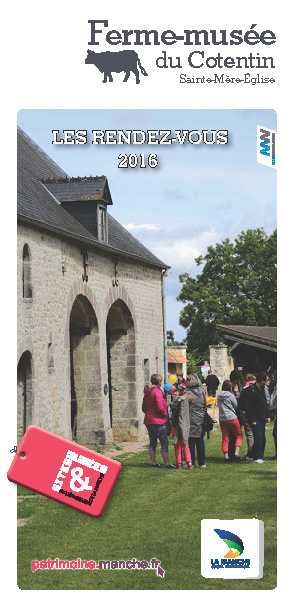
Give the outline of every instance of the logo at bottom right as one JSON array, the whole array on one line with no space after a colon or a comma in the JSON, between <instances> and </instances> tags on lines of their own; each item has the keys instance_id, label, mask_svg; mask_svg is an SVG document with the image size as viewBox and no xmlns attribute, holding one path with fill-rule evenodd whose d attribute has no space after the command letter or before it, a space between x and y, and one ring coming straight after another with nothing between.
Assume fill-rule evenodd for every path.
<instances>
[{"instance_id":1,"label":"logo at bottom right","mask_svg":"<svg viewBox=\"0 0 291 604\"><path fill-rule=\"evenodd\" d=\"M230 520L209 519L201 521L201 575L206 578L243 579L258 579L263 576L264 556L264 525L263 521L256 519L240 519Z\"/></svg>"}]
</instances>

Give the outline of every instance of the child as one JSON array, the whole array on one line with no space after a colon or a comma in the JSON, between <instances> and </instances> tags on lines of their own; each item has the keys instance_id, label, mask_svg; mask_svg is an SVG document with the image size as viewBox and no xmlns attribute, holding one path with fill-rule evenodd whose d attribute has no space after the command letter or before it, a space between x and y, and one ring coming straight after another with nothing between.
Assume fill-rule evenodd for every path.
<instances>
[{"instance_id":1,"label":"child","mask_svg":"<svg viewBox=\"0 0 291 604\"><path fill-rule=\"evenodd\" d=\"M188 442L190 427L189 404L188 395L183 395L181 398L177 389L174 386L170 392L173 397L173 401L171 406L172 412L172 434L178 470L182 470L182 447L184 453L185 459L189 470L194 470L193 466Z\"/></svg>"}]
</instances>

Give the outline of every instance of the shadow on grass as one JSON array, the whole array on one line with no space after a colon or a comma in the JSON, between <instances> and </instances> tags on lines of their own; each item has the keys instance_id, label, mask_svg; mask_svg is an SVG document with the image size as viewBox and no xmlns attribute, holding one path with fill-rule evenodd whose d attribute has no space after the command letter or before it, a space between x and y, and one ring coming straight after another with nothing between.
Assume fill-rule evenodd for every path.
<instances>
[{"instance_id":1,"label":"shadow on grass","mask_svg":"<svg viewBox=\"0 0 291 604\"><path fill-rule=\"evenodd\" d=\"M170 468L172 469L160 467L153 467L150 465L146 463L134 463L126 462L126 461L121 465L125 468L126 467L132 467L137 468L139 467L145 469L150 470L154 473L163 471L163 472L172 470L176 470L176 468Z\"/></svg>"},{"instance_id":2,"label":"shadow on grass","mask_svg":"<svg viewBox=\"0 0 291 604\"><path fill-rule=\"evenodd\" d=\"M245 460L241 462L238 462L230 460L229 462L225 462L223 458L211 456L206 456L206 465L212 468L216 466L220 466L222 465L226 467L230 466L232 467L236 466L241 468L246 467L251 468L255 468L254 462L250 460ZM119 460L123 467L138 467L155 471L166 470L162 466L157 468L153 467L147 462L134 462L131 458L127 460L126 458ZM256 469L256 473L264 473L265 470ZM271 473L276 472L276 466L274 466L274 470L269 472ZM273 460L266 458L265 462L266 461L273 461Z\"/></svg>"},{"instance_id":3,"label":"shadow on grass","mask_svg":"<svg viewBox=\"0 0 291 604\"><path fill-rule=\"evenodd\" d=\"M216 464L221 465L221 464L225 466L229 465L229 464L225 462L223 457L218 457L206 456L206 464L210 462L212 462ZM231 463L233 462L228 462Z\"/></svg>"}]
</instances>

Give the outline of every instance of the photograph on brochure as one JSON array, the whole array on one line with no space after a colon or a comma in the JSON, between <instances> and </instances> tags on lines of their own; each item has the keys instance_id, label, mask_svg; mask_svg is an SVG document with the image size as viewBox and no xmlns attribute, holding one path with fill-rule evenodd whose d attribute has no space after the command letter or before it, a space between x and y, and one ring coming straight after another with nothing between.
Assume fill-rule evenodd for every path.
<instances>
[{"instance_id":1,"label":"photograph on brochure","mask_svg":"<svg viewBox=\"0 0 291 604\"><path fill-rule=\"evenodd\" d=\"M18 189L17 267L18 335L17 374L17 442L20 456L22 439L27 438L23 459L17 458L10 479L18 483L18 586L23 590L273 590L276 586L277 371L276 258L277 173L276 146L277 114L270 109L21 109L17 118ZM33 481L19 479L25 464L32 463Z\"/></svg>"}]
</instances>

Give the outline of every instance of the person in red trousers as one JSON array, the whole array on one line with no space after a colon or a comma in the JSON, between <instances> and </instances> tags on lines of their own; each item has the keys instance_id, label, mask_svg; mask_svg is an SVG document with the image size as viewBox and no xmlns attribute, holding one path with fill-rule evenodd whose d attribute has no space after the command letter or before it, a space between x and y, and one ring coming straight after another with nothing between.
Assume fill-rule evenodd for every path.
<instances>
[{"instance_id":1,"label":"person in red trousers","mask_svg":"<svg viewBox=\"0 0 291 604\"><path fill-rule=\"evenodd\" d=\"M173 397L173 401L171 406L172 410L172 434L178 470L182 470L182 447L188 469L193 470L193 466L188 442L190 427L189 399L192 395L191 393L182 395L184 396L179 396L179 392L174 386L170 393Z\"/></svg>"},{"instance_id":2,"label":"person in red trousers","mask_svg":"<svg viewBox=\"0 0 291 604\"><path fill-rule=\"evenodd\" d=\"M232 384L230 380L225 380L222 385L222 389L217 398L219 409L219 419L222 435L222 451L224 455L225 462L229 462L229 456L228 452L230 435L233 435L235 442L235 452L234 461L243 461L239 456L240 447L243 439L240 424L237 415L237 400L234 394L231 392L232 388Z\"/></svg>"}]
</instances>

